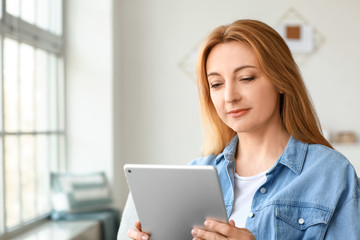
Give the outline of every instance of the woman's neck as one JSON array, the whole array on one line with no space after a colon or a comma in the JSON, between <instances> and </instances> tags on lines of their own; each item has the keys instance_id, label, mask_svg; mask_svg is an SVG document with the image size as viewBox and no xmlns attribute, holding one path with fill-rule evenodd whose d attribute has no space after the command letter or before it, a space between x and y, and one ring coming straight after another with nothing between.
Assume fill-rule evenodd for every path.
<instances>
[{"instance_id":1,"label":"woman's neck","mask_svg":"<svg viewBox=\"0 0 360 240\"><path fill-rule=\"evenodd\" d=\"M241 176L252 176L267 170L271 168L283 152L288 142L290 135L282 126L278 129L274 128L264 132L258 133L238 133L239 141L236 155L235 159L236 165L236 173Z\"/></svg>"}]
</instances>

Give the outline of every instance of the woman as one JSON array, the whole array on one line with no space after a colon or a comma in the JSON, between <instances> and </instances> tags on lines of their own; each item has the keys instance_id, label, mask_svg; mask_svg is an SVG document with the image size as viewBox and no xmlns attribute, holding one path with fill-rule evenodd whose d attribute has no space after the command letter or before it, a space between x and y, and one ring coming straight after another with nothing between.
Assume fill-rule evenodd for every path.
<instances>
[{"instance_id":1,"label":"woman","mask_svg":"<svg viewBox=\"0 0 360 240\"><path fill-rule=\"evenodd\" d=\"M262 22L251 20L239 20L229 25L216 28L206 39L200 52L197 66L198 84L201 107L203 131L205 136L204 157L195 160L190 164L205 165L214 165L218 171L227 212L230 220L227 224L208 219L204 224L207 229L195 228L191 231L195 239L356 239L360 239L360 231L358 225L360 221L360 189L358 180L354 169L344 156L334 150L321 133L319 123L298 69L286 44L277 32ZM148 235L142 233L140 223L136 222L134 229L129 230L129 237L136 239L148 239Z\"/></svg>"}]
</instances>

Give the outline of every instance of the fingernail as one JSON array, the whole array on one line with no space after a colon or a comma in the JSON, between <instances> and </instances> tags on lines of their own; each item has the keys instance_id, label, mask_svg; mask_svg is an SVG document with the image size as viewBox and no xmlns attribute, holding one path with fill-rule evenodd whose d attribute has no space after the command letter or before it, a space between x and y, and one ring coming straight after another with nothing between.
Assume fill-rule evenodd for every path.
<instances>
[{"instance_id":1,"label":"fingernail","mask_svg":"<svg viewBox=\"0 0 360 240\"><path fill-rule=\"evenodd\" d=\"M145 236L142 236L142 239L144 240L148 240L148 236L147 235L143 235Z\"/></svg>"},{"instance_id":2,"label":"fingernail","mask_svg":"<svg viewBox=\"0 0 360 240\"><path fill-rule=\"evenodd\" d=\"M205 226L208 227L209 227L209 221L206 220L204 223Z\"/></svg>"},{"instance_id":3,"label":"fingernail","mask_svg":"<svg viewBox=\"0 0 360 240\"><path fill-rule=\"evenodd\" d=\"M198 230L196 229L194 229L191 231L192 235L197 235L198 234Z\"/></svg>"}]
</instances>

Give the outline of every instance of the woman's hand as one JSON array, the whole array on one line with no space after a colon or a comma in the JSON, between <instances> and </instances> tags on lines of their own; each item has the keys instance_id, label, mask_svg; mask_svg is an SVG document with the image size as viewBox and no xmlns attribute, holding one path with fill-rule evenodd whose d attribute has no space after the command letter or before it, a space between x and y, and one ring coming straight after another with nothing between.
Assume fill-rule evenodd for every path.
<instances>
[{"instance_id":1,"label":"woman's hand","mask_svg":"<svg viewBox=\"0 0 360 240\"><path fill-rule=\"evenodd\" d=\"M221 240L225 239L236 240L256 240L254 235L247 229L243 228L236 228L235 226L235 222L232 220L229 221L229 224L220 222L213 220L207 219L204 224L206 228L206 229L201 228L197 228L195 227L191 232L194 237L194 239L192 240Z\"/></svg>"},{"instance_id":2,"label":"woman's hand","mask_svg":"<svg viewBox=\"0 0 360 240\"><path fill-rule=\"evenodd\" d=\"M141 229L141 225L139 221L136 221L134 225L135 228L129 229L127 233L129 238L136 240L147 240L149 239L149 235L145 233L143 233Z\"/></svg>"}]
</instances>

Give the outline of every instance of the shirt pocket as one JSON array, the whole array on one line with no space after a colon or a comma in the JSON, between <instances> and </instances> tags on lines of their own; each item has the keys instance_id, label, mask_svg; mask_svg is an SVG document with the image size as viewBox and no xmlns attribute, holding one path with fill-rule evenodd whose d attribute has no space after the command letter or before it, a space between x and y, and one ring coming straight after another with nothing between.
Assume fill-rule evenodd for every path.
<instances>
[{"instance_id":1,"label":"shirt pocket","mask_svg":"<svg viewBox=\"0 0 360 240\"><path fill-rule=\"evenodd\" d=\"M324 208L304 206L287 206L283 205L276 208L276 239L282 239L280 240L290 239L294 240L297 239L301 239L314 240L323 239L325 234L330 217L332 213Z\"/></svg>"}]
</instances>

